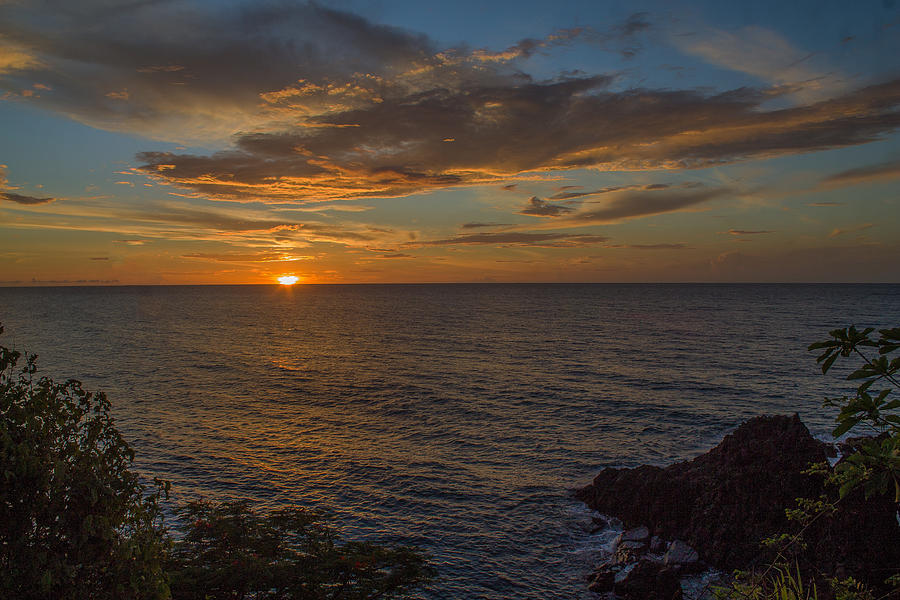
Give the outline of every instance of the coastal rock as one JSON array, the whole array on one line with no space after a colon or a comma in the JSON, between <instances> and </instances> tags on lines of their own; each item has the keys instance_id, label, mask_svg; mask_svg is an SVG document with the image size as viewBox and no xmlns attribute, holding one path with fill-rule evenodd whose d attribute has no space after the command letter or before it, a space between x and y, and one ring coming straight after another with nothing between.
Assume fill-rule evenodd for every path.
<instances>
[{"instance_id":1,"label":"coastal rock","mask_svg":"<svg viewBox=\"0 0 900 600\"><path fill-rule=\"evenodd\" d=\"M614 583L614 592L624 600L682 600L682 590L678 574L658 563L644 559L633 566L624 578Z\"/></svg>"},{"instance_id":2,"label":"coastal rock","mask_svg":"<svg viewBox=\"0 0 900 600\"><path fill-rule=\"evenodd\" d=\"M642 541L625 541L617 544L614 556L614 562L621 564L625 564L637 561L647 551L647 544Z\"/></svg>"},{"instance_id":3,"label":"coastal rock","mask_svg":"<svg viewBox=\"0 0 900 600\"><path fill-rule=\"evenodd\" d=\"M620 534L617 539L617 542L645 542L649 537L649 529L644 526L634 528L630 529Z\"/></svg>"},{"instance_id":4,"label":"coastal rock","mask_svg":"<svg viewBox=\"0 0 900 600\"><path fill-rule=\"evenodd\" d=\"M602 516L594 516L591 520L591 526L589 532L592 535L604 530L610 527L610 523L608 519Z\"/></svg>"},{"instance_id":5,"label":"coastal rock","mask_svg":"<svg viewBox=\"0 0 900 600\"><path fill-rule=\"evenodd\" d=\"M716 447L700 457L666 467L644 466L632 469L606 468L598 474L592 484L575 493L594 510L618 516L627 525L647 524L668 539L681 539L697 550L706 561L726 569L740 568L757 556L761 539L773 532L788 528L783 509L794 505L794 498L814 496L819 489L812 477L800 474L810 463L823 460L824 444L815 440L796 415L792 417L759 417L748 422L729 435Z\"/></svg>"},{"instance_id":6,"label":"coastal rock","mask_svg":"<svg viewBox=\"0 0 900 600\"><path fill-rule=\"evenodd\" d=\"M811 463L824 461L828 446L814 439L797 415L757 417L740 426L712 450L692 460L664 467L606 468L597 475L592 484L575 493L593 510L620 518L627 527L645 525L661 537L680 540L697 551L702 561L724 570L747 568L765 559L759 542L772 534L794 530L794 524L787 521L784 510L795 506L796 497L816 498L823 491L822 478L801 474ZM884 572L893 572L900 561L900 530L896 517L896 507L889 497L865 500L861 493L852 493L842 500L842 509L833 517L820 519L805 532L807 559L829 573L839 566L850 575L876 585L881 584Z\"/></svg>"},{"instance_id":7,"label":"coastal rock","mask_svg":"<svg viewBox=\"0 0 900 600\"><path fill-rule=\"evenodd\" d=\"M621 569L621 566L605 563L592 572L589 578L588 590L599 594L609 592L613 590L616 576Z\"/></svg>"},{"instance_id":8,"label":"coastal rock","mask_svg":"<svg viewBox=\"0 0 900 600\"><path fill-rule=\"evenodd\" d=\"M688 570L699 567L700 561L697 551L681 540L675 540L670 545L663 558L663 563L666 567L683 569Z\"/></svg>"},{"instance_id":9,"label":"coastal rock","mask_svg":"<svg viewBox=\"0 0 900 600\"><path fill-rule=\"evenodd\" d=\"M650 530L643 526L639 527L635 527L627 531L623 531L616 539L616 543L620 544L623 542L646 542L650 537Z\"/></svg>"}]
</instances>

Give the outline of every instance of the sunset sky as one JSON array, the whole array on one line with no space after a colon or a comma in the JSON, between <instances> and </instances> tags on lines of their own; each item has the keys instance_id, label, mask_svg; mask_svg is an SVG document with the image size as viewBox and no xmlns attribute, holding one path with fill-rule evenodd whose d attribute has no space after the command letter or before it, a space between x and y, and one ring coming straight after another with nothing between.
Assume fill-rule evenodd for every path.
<instances>
[{"instance_id":1,"label":"sunset sky","mask_svg":"<svg viewBox=\"0 0 900 600\"><path fill-rule=\"evenodd\" d=\"M0 285L75 283L161 284L270 283L290 273L310 283L502 281L900 281L900 2L688 2L363 2L129 0L0 1Z\"/></svg>"}]
</instances>

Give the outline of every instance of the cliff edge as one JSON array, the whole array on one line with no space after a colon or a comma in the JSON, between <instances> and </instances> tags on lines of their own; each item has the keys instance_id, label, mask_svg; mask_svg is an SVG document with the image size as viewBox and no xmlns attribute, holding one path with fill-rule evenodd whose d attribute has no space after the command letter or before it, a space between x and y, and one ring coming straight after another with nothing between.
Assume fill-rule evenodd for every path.
<instances>
[{"instance_id":1,"label":"cliff edge","mask_svg":"<svg viewBox=\"0 0 900 600\"><path fill-rule=\"evenodd\" d=\"M725 437L719 445L699 457L665 467L604 468L589 485L576 491L576 497L598 512L620 518L627 527L647 526L652 534L667 539L682 540L695 549L703 562L723 570L746 569L768 559L759 543L772 534L795 531L797 526L786 519L785 508L794 508L798 497L816 498L824 491L821 477L801 474L812 463L824 461L832 447L813 438L796 414L792 416L762 416L750 420ZM864 499L861 493L852 493L841 501L841 509L833 516L821 518L803 534L808 546L796 557L801 566L841 577L850 575L877 587L900 565L900 531L895 503L886 498Z\"/></svg>"}]
</instances>

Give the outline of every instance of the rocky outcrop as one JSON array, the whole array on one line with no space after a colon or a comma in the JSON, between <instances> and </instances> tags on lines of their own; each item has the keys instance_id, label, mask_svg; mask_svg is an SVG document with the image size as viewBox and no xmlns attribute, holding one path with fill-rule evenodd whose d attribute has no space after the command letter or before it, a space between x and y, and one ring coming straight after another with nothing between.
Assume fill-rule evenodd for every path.
<instances>
[{"instance_id":1,"label":"rocky outcrop","mask_svg":"<svg viewBox=\"0 0 900 600\"><path fill-rule=\"evenodd\" d=\"M624 578L615 584L614 588L615 594L626 600L681 600L683 595L680 580L680 575L673 570L665 567L654 561L644 559L636 563Z\"/></svg>"},{"instance_id":2,"label":"rocky outcrop","mask_svg":"<svg viewBox=\"0 0 900 600\"><path fill-rule=\"evenodd\" d=\"M614 548L608 559L596 568L588 578L588 589L599 594L611 594L623 600L679 600L683 599L681 577L702 569L697 553L683 542L676 541L669 544L656 537L656 550L651 549L652 543L645 526L623 532L613 543Z\"/></svg>"},{"instance_id":3,"label":"rocky outcrop","mask_svg":"<svg viewBox=\"0 0 900 600\"><path fill-rule=\"evenodd\" d=\"M671 543L660 566L668 568L683 560L694 560L693 551L704 562L724 570L752 567L765 557L760 547L761 540L775 533L793 531L794 525L786 520L785 509L794 507L796 497L818 497L823 490L821 478L801 474L811 463L823 461L830 447L814 439L797 415L759 417L745 423L709 452L692 460L665 467L643 466L632 469L606 468L597 475L592 484L575 492L593 510L620 518L626 527L648 526L650 535L682 542ZM896 517L896 506L888 499L865 500L860 494L846 497L836 517L819 519L804 535L809 546L801 560L839 576L851 575L877 585L900 564L900 530Z\"/></svg>"},{"instance_id":4,"label":"rocky outcrop","mask_svg":"<svg viewBox=\"0 0 900 600\"><path fill-rule=\"evenodd\" d=\"M691 569L700 564L699 554L691 547L681 540L675 540L669 546L663 558L663 563L666 567L675 568Z\"/></svg>"}]
</instances>

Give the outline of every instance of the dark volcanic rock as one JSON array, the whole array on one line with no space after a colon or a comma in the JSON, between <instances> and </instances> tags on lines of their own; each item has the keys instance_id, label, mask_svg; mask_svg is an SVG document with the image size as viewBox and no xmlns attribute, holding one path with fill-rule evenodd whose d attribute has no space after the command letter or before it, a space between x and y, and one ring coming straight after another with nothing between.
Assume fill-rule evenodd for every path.
<instances>
[{"instance_id":1,"label":"dark volcanic rock","mask_svg":"<svg viewBox=\"0 0 900 600\"><path fill-rule=\"evenodd\" d=\"M675 464L668 467L643 466L633 469L604 469L589 486L578 491L576 495L596 511L617 516L630 526L644 524L670 539L682 539L698 551L704 560L726 569L743 567L758 554L760 540L773 532L787 529L784 508L793 506L796 497L810 497L818 493L817 481L799 473L812 463L823 460L825 445L813 439L798 417L778 417L753 418L728 436L715 448L694 460Z\"/></svg>"},{"instance_id":2,"label":"dark volcanic rock","mask_svg":"<svg viewBox=\"0 0 900 600\"><path fill-rule=\"evenodd\" d=\"M698 552L680 540L676 540L671 543L663 558L663 565L670 567L681 568L687 570L700 568Z\"/></svg>"},{"instance_id":3,"label":"dark volcanic rock","mask_svg":"<svg viewBox=\"0 0 900 600\"><path fill-rule=\"evenodd\" d=\"M642 526L622 532L618 537L618 542L645 542L650 536L649 531L647 527Z\"/></svg>"},{"instance_id":4,"label":"dark volcanic rock","mask_svg":"<svg viewBox=\"0 0 900 600\"><path fill-rule=\"evenodd\" d=\"M786 520L784 509L794 507L797 497L818 497L822 490L821 478L800 474L812 463L824 460L828 446L813 438L797 416L759 417L745 423L713 449L698 458L666 467L644 466L632 469L605 468L591 484L575 494L592 509L618 517L629 527L645 525L661 537L683 540L698 552L702 560L721 569L749 568L761 558L760 540L775 533L794 531L794 526ZM900 529L895 518L896 508L889 500L865 500L860 496L850 495L841 502L842 509L835 518L820 519L805 535L809 548L806 559L826 569L839 570L877 584L900 563Z\"/></svg>"},{"instance_id":5,"label":"dark volcanic rock","mask_svg":"<svg viewBox=\"0 0 900 600\"><path fill-rule=\"evenodd\" d=\"M664 567L658 563L645 559L637 563L622 580L615 582L614 589L616 594L626 600L682 600L682 591L679 575L673 571Z\"/></svg>"},{"instance_id":6,"label":"dark volcanic rock","mask_svg":"<svg viewBox=\"0 0 900 600\"><path fill-rule=\"evenodd\" d=\"M646 553L647 545L645 542L635 541L624 541L617 545L614 555L614 559L616 563L624 564L633 562L637 560Z\"/></svg>"},{"instance_id":7,"label":"dark volcanic rock","mask_svg":"<svg viewBox=\"0 0 900 600\"><path fill-rule=\"evenodd\" d=\"M600 566L590 575L588 589L593 592L598 593L605 593L613 590L616 575L622 568L618 566L609 564L604 564Z\"/></svg>"}]
</instances>

